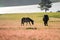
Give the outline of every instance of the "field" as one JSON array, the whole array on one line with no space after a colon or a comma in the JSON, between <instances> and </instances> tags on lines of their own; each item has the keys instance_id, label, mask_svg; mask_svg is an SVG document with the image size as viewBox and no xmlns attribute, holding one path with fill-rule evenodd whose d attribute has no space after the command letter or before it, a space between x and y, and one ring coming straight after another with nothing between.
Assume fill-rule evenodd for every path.
<instances>
[{"instance_id":1,"label":"field","mask_svg":"<svg viewBox=\"0 0 60 40\"><path fill-rule=\"evenodd\" d=\"M0 40L60 40L60 13L56 12L57 13L18 13L12 14L14 13L10 14L0 14ZM28 23L26 26L26 24L23 26L21 26L21 18L24 17L29 17L34 20L34 25L29 25ZM43 22L42 18L43 20L43 17L45 14L49 15L49 19L48 26L44 26ZM26 28L30 28L30 29L26 29ZM33 28L37 28L38 29L35 29ZM33 29L31 29L32 27Z\"/></svg>"}]
</instances>

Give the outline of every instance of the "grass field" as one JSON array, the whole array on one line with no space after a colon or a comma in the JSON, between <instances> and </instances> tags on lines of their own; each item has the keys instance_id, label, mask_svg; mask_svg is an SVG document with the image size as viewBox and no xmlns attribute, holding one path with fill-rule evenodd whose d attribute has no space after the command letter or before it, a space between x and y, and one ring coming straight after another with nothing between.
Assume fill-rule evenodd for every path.
<instances>
[{"instance_id":1,"label":"grass field","mask_svg":"<svg viewBox=\"0 0 60 40\"><path fill-rule=\"evenodd\" d=\"M18 13L12 14L14 13L8 14L0 14L0 20L4 19L2 20L6 19L11 20L19 19L23 17L29 17L35 19L35 18L39 19L39 18L44 16L44 14L48 14L50 16L48 17L60 18L60 11L59 13L58 12L54 13Z\"/></svg>"},{"instance_id":2,"label":"grass field","mask_svg":"<svg viewBox=\"0 0 60 40\"><path fill-rule=\"evenodd\" d=\"M13 14L0 14L0 40L60 40L60 13L23 13L25 14L22 13L18 14L20 13L17 13ZM23 17L29 17L34 20L34 25L31 25L31 27L28 23L28 25L21 26L20 21L21 23L21 18ZM49 19L48 26L44 26L42 19L45 14L48 14L49 15ZM36 29L31 29L32 28L38 28ZM26 29L26 28L30 28L30 29Z\"/></svg>"},{"instance_id":3,"label":"grass field","mask_svg":"<svg viewBox=\"0 0 60 40\"><path fill-rule=\"evenodd\" d=\"M29 17L34 20L34 21L38 23L43 21L42 20L42 19L45 14L46 14L50 17L48 18L59 18L60 20L60 11L59 13L57 12L55 13L18 13L12 14L14 13L8 14L0 14L0 20L21 20L22 17Z\"/></svg>"},{"instance_id":4,"label":"grass field","mask_svg":"<svg viewBox=\"0 0 60 40\"><path fill-rule=\"evenodd\" d=\"M46 27L43 27L43 20L42 20L44 15L47 14L49 17L49 26L51 29L53 25L53 28L57 27L55 28L60 28L59 25L60 27L59 23L60 25L60 12L50 13L46 12L48 13L43 13L45 12L42 13L17 13L13 14L15 13L7 14L0 14L0 24L1 22L0 26L10 26L10 27L14 26L15 28L15 26L19 28L20 26L21 28L20 22L22 17L29 17L34 20L35 24L33 27L39 26L36 28L42 28L40 27L44 28ZM28 27L30 27L29 25ZM8 24L7 25L7 23L8 23ZM52 25L52 23L53 23L53 24Z\"/></svg>"}]
</instances>

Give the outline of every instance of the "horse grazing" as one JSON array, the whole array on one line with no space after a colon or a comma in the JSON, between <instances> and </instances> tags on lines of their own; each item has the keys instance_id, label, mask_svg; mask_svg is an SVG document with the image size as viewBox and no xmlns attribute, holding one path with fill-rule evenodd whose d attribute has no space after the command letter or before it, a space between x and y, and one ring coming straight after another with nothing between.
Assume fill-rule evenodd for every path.
<instances>
[{"instance_id":1,"label":"horse grazing","mask_svg":"<svg viewBox=\"0 0 60 40\"><path fill-rule=\"evenodd\" d=\"M45 27L46 26L48 26L48 22L49 18L48 15L44 15L43 19Z\"/></svg>"},{"instance_id":2,"label":"horse grazing","mask_svg":"<svg viewBox=\"0 0 60 40\"><path fill-rule=\"evenodd\" d=\"M25 25L23 24L25 23L29 24L28 23L31 25L32 24L33 26L34 22L31 18L27 17L25 18L24 16L21 20L21 25Z\"/></svg>"}]
</instances>

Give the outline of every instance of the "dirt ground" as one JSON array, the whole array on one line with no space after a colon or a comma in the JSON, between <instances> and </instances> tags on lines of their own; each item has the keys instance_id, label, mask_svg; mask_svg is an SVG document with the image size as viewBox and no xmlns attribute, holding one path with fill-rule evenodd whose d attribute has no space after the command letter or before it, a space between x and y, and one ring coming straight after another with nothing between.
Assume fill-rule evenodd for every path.
<instances>
[{"instance_id":1,"label":"dirt ground","mask_svg":"<svg viewBox=\"0 0 60 40\"><path fill-rule=\"evenodd\" d=\"M21 27L20 20L0 20L0 40L60 40L60 19L56 18L58 19L54 18L54 20L52 17L48 24L48 26L44 26L44 24L42 23L35 23L35 24L30 26L29 23L27 26L26 23L23 27L22 25ZM31 30L26 29L26 28L30 28L28 27L37 28L36 30L31 29Z\"/></svg>"},{"instance_id":2,"label":"dirt ground","mask_svg":"<svg viewBox=\"0 0 60 40\"><path fill-rule=\"evenodd\" d=\"M0 40L60 40L60 29L41 29L39 30L0 30Z\"/></svg>"}]
</instances>

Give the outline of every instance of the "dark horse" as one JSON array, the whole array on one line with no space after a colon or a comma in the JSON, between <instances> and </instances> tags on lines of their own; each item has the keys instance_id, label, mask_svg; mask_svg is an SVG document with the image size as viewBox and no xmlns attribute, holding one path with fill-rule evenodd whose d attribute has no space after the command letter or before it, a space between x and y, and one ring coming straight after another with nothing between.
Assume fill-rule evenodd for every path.
<instances>
[{"instance_id":1,"label":"dark horse","mask_svg":"<svg viewBox=\"0 0 60 40\"><path fill-rule=\"evenodd\" d=\"M46 26L48 26L48 22L49 18L48 15L44 15L43 19L45 27Z\"/></svg>"},{"instance_id":2,"label":"dark horse","mask_svg":"<svg viewBox=\"0 0 60 40\"><path fill-rule=\"evenodd\" d=\"M31 25L32 23L33 26L34 22L31 18L27 17L25 18L24 16L21 20L21 25L24 25L24 23L28 23ZM31 24L30 24L30 23L31 23Z\"/></svg>"}]
</instances>

